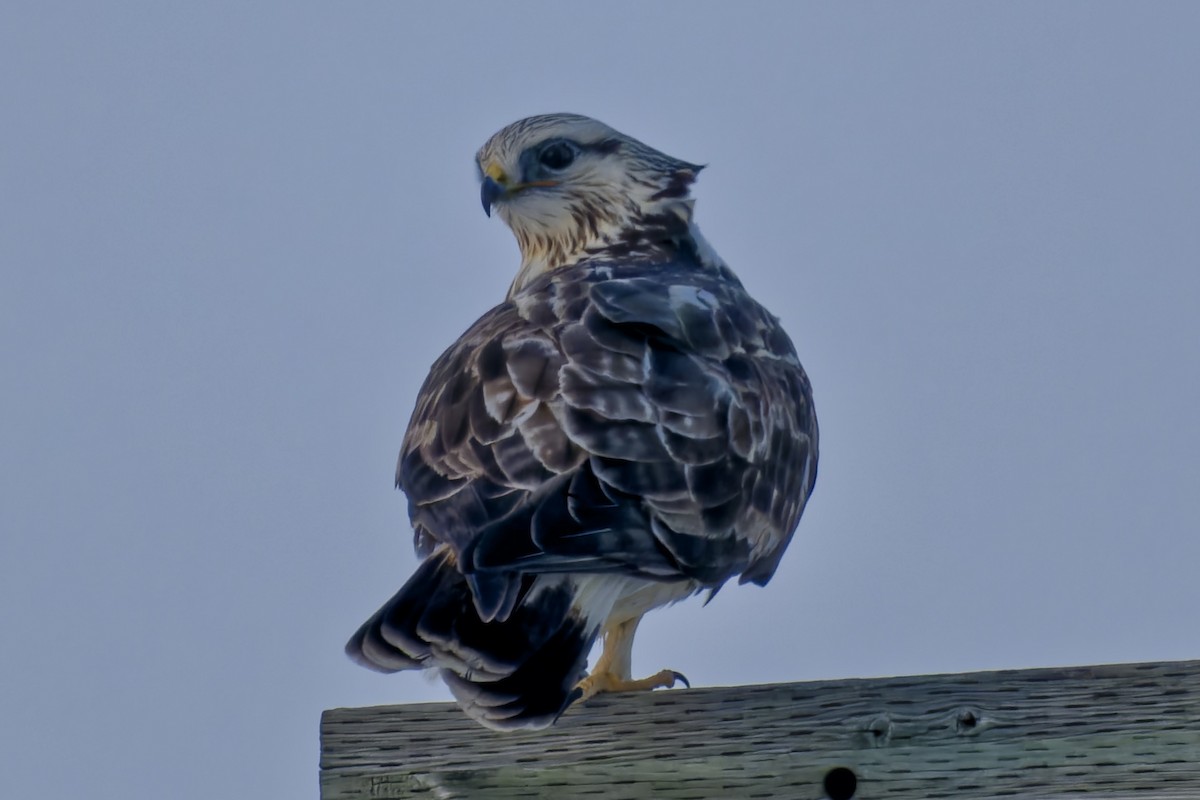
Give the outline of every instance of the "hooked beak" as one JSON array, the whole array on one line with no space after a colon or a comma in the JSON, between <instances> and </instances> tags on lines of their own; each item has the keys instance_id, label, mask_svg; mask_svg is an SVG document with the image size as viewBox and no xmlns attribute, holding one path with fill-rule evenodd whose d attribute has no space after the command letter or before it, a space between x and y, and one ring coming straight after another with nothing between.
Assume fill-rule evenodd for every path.
<instances>
[{"instance_id":1,"label":"hooked beak","mask_svg":"<svg viewBox=\"0 0 1200 800\"><path fill-rule=\"evenodd\" d=\"M486 175L483 179L481 186L481 201L486 215L490 217L492 207L499 198L506 193L506 189L503 185L490 175Z\"/></svg>"},{"instance_id":2,"label":"hooked beak","mask_svg":"<svg viewBox=\"0 0 1200 800\"><path fill-rule=\"evenodd\" d=\"M485 213L490 217L491 210L498 200L508 195L527 189L537 187L554 187L559 185L559 181L549 180L544 180L510 183L509 178L501 167L494 163L488 165L484 171L481 187L481 200Z\"/></svg>"}]
</instances>

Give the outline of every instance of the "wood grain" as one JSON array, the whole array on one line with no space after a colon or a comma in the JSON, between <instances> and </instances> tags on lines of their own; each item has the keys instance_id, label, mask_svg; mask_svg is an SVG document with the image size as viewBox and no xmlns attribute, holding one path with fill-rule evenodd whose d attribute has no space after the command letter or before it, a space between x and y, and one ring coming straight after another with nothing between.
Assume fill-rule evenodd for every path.
<instances>
[{"instance_id":1,"label":"wood grain","mask_svg":"<svg viewBox=\"0 0 1200 800\"><path fill-rule=\"evenodd\" d=\"M1141 798L1200 798L1200 661L1191 661L690 689L602 697L568 712L552 729L533 733L494 733L475 724L449 703L328 710L322 717L321 795L324 800L364 800L368 798L585 798L699 800L706 798L825 798L824 778L835 766L850 769L858 780L853 798Z\"/></svg>"}]
</instances>

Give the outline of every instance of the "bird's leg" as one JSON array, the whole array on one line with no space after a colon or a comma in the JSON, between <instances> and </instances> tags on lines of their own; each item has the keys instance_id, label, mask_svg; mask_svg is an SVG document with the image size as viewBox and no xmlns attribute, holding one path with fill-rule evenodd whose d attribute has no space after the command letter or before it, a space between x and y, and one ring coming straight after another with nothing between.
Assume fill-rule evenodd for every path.
<instances>
[{"instance_id":1,"label":"bird's leg","mask_svg":"<svg viewBox=\"0 0 1200 800\"><path fill-rule=\"evenodd\" d=\"M639 616L605 628L603 632L603 643L602 652L593 671L576 686L577 700L585 701L599 693L614 692L645 691L660 688L672 688L677 681L690 686L685 676L673 670L665 669L646 678L633 680L631 676L631 660L634 635L641 618Z\"/></svg>"}]
</instances>

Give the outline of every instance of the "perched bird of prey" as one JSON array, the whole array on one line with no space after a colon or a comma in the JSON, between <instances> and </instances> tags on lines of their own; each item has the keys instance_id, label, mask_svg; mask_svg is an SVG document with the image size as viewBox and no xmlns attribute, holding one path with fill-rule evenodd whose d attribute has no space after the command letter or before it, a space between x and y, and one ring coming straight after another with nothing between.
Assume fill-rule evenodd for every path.
<instances>
[{"instance_id":1,"label":"perched bird of prey","mask_svg":"<svg viewBox=\"0 0 1200 800\"><path fill-rule=\"evenodd\" d=\"M573 702L600 693L669 687L684 678L672 669L634 680L630 664L634 633L644 613L708 589L710 596L730 578L763 585L772 577L812 491L817 471L818 431L809 381L779 320L759 305L698 233L688 192L701 167L666 155L583 115L553 114L522 119L493 135L477 154L484 211L495 211L517 237L522 262L505 300L487 312L436 360L419 394L398 460L397 483L408 497L417 553L423 560L407 583L349 641L346 652L362 665L381 671L436 669L468 716L496 729L548 727ZM589 676L586 659L597 637L603 637L603 651Z\"/></svg>"}]
</instances>

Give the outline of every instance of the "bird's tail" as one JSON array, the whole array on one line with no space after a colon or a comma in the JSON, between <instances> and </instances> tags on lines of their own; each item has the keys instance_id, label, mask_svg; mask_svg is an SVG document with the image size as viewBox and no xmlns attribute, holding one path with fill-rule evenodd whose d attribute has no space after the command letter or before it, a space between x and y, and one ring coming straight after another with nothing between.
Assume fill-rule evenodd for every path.
<instances>
[{"instance_id":1,"label":"bird's tail","mask_svg":"<svg viewBox=\"0 0 1200 800\"><path fill-rule=\"evenodd\" d=\"M575 685L584 677L587 656L604 615L585 614L576 607L577 583L565 574L523 578L520 597L506 618L482 622L466 578L457 570L449 551L435 554L422 563L406 584L354 634L346 646L346 653L360 665L382 672L436 668L465 712L483 724L496 729L539 728L551 725L573 700Z\"/></svg>"}]
</instances>

